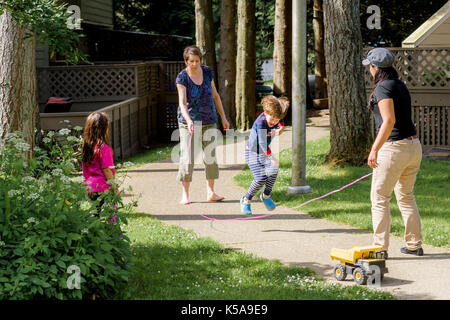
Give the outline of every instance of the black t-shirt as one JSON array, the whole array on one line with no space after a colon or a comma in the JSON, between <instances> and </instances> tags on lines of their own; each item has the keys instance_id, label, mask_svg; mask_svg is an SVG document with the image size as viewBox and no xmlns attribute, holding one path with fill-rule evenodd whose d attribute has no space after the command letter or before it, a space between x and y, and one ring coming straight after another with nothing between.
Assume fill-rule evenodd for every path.
<instances>
[{"instance_id":1,"label":"black t-shirt","mask_svg":"<svg viewBox=\"0 0 450 320\"><path fill-rule=\"evenodd\" d=\"M396 120L391 133L387 140L390 141L401 140L411 136L416 135L416 131L415 126L412 121L411 108L411 98L408 90L405 84L401 80L395 79L393 80L385 80L378 84L374 92L373 99L372 97L373 113L377 132L378 132L383 122L378 105L378 101L388 98L393 99L394 105L395 118Z\"/></svg>"}]
</instances>

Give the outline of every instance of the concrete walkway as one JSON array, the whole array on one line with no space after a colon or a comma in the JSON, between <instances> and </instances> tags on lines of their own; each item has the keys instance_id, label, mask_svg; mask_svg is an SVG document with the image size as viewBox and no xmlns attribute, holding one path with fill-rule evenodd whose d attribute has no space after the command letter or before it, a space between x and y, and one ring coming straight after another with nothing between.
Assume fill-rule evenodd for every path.
<instances>
[{"instance_id":1,"label":"concrete walkway","mask_svg":"<svg viewBox=\"0 0 450 320\"><path fill-rule=\"evenodd\" d=\"M137 211L148 213L169 225L177 225L183 228L192 230L202 237L209 237L224 244L226 247L239 249L269 259L276 259L288 266L309 267L315 271L317 276L335 282L332 272L335 262L331 260L329 254L332 247L347 249L354 245L371 245L372 233L353 227L317 218L292 210L279 207L281 213L264 219L233 221L211 221L199 216L197 212L220 219L241 217L239 200L246 190L236 185L233 180L234 176L240 173L244 166L242 159L238 159L232 164L220 165L220 177L216 182L215 191L226 198L222 203L206 203L206 186L203 165L196 165L190 191L192 206L180 205L181 186L176 180L178 165L170 160L147 164L129 172L124 186L132 185L134 195L141 194ZM380 289L388 291L401 299L450 299L450 250L424 245L425 256L419 257L400 254L400 248L405 245L401 239L392 235L387 264L389 271L385 276ZM329 135L329 128L326 122L307 126L307 140L313 140ZM289 127L278 140L280 150L291 146L292 133ZM243 142L217 147L218 159L223 155L229 155L232 147L236 150L243 147ZM252 208L254 215L267 213L264 206L258 199L253 201ZM345 285L355 285L352 279L349 275L346 281L340 282Z\"/></svg>"}]
</instances>

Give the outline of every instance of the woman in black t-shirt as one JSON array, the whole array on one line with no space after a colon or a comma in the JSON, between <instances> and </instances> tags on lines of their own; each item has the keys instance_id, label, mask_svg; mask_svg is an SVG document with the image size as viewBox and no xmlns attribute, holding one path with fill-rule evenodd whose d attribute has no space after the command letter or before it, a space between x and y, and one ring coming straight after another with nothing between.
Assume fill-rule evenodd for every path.
<instances>
[{"instance_id":1,"label":"woman in black t-shirt","mask_svg":"<svg viewBox=\"0 0 450 320\"><path fill-rule=\"evenodd\" d=\"M393 190L405 224L405 232L404 237L407 247L401 248L401 252L406 254L423 255L420 216L413 193L416 176L419 170L422 156L422 151L420 142L416 135L416 130L411 118L411 100L409 92L405 84L399 79L396 71L392 66L395 57L389 50L382 48L376 48L369 52L367 58L363 61L363 65L369 65L371 74L374 79L374 88L369 100L369 108L373 113L377 130L377 134L368 158L368 164L373 170L372 184L371 188L372 218L374 233L373 245L380 245L387 254L389 243L390 221L390 211L389 204Z\"/></svg>"}]
</instances>

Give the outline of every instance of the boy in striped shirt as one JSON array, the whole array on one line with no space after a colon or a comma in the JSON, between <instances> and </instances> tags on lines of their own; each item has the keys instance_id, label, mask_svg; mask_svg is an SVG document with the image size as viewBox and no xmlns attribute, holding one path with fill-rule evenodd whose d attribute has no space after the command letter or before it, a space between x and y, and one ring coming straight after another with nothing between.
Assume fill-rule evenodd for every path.
<instances>
[{"instance_id":1,"label":"boy in striped shirt","mask_svg":"<svg viewBox=\"0 0 450 320\"><path fill-rule=\"evenodd\" d=\"M241 212L249 215L252 214L251 207L251 200L264 185L264 189L260 197L268 210L274 210L276 206L270 195L278 174L279 162L273 155L269 147L274 135L280 135L284 129L284 123L283 119L287 112L289 105L288 101L285 97L278 98L271 96L265 96L261 101L264 111L255 121L252 127L248 143L245 152L245 159L254 177L251 185L247 192L240 200L241 208Z\"/></svg>"}]
</instances>

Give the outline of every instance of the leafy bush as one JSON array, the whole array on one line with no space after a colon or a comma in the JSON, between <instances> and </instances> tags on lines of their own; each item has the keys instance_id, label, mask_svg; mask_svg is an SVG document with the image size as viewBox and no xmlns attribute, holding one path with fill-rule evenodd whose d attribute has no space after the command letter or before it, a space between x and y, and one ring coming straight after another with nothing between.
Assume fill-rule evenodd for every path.
<instances>
[{"instance_id":1,"label":"leafy bush","mask_svg":"<svg viewBox=\"0 0 450 320\"><path fill-rule=\"evenodd\" d=\"M85 191L82 176L72 176L80 166L79 156L74 152L81 143L81 139L69 135L71 129L62 129L58 133L49 132L44 140L46 144L46 148L36 148L32 159L28 164L23 161L22 154L30 148L17 133L9 134L4 140L0 140L0 299L91 299L112 297L128 281L130 256L129 239L121 232L121 226L127 222L121 212L128 209L117 195L109 191L100 197L105 203L101 208L100 217L95 217L92 213L97 213L96 204L89 200ZM58 143L63 138L64 144Z\"/></svg>"}]
</instances>

